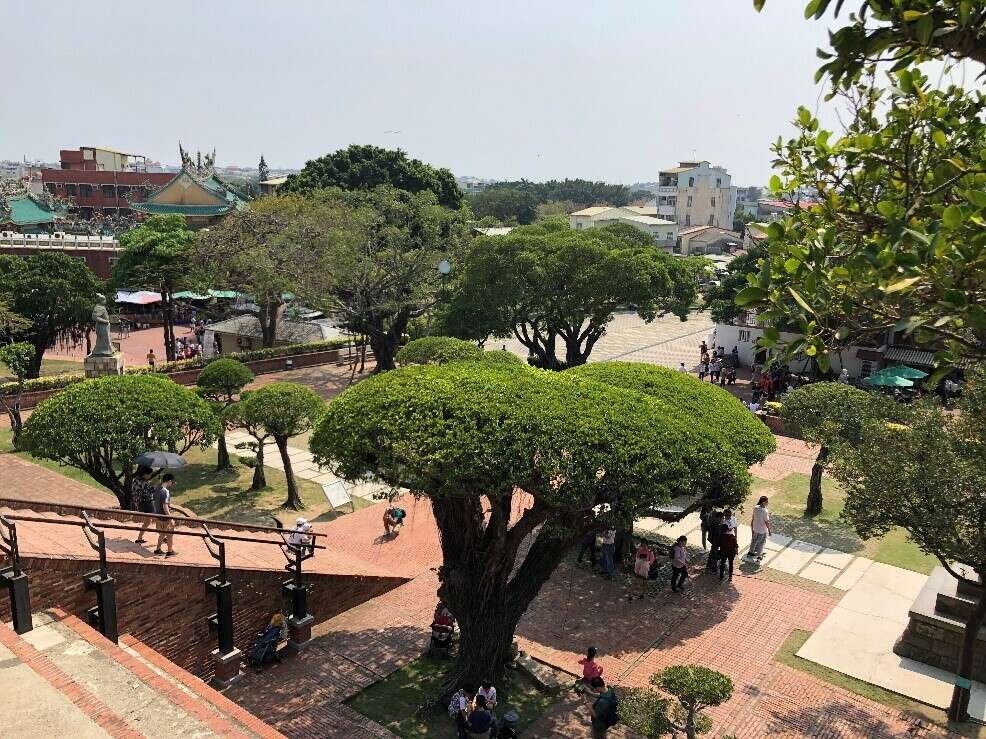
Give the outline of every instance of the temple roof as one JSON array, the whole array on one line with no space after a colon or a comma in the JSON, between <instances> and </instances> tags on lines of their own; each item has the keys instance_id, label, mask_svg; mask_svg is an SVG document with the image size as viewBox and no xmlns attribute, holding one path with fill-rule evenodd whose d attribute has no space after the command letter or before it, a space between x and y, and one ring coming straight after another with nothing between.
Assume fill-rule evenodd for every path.
<instances>
[{"instance_id":1,"label":"temple roof","mask_svg":"<svg viewBox=\"0 0 986 739\"><path fill-rule=\"evenodd\" d=\"M213 173L203 176L184 167L176 176L166 184L149 194L145 201L132 203L132 208L136 211L149 214L182 214L190 216L214 216L226 214L231 211L245 208L248 200ZM189 194L192 190L197 191L197 195L193 193Z\"/></svg>"},{"instance_id":2,"label":"temple roof","mask_svg":"<svg viewBox=\"0 0 986 739\"><path fill-rule=\"evenodd\" d=\"M6 201L10 211L10 218L5 222L10 222L16 225L27 225L52 223L65 215L63 211L51 208L28 194L24 194L10 198Z\"/></svg>"}]
</instances>

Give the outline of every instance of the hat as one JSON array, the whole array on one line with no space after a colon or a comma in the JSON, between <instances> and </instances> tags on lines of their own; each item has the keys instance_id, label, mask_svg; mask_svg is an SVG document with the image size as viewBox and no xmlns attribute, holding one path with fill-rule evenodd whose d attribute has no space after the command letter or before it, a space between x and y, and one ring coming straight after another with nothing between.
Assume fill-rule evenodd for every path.
<instances>
[{"instance_id":1,"label":"hat","mask_svg":"<svg viewBox=\"0 0 986 739\"><path fill-rule=\"evenodd\" d=\"M306 528L310 526L306 518L299 517L296 522L296 528Z\"/></svg>"},{"instance_id":2,"label":"hat","mask_svg":"<svg viewBox=\"0 0 986 739\"><path fill-rule=\"evenodd\" d=\"M502 715L502 720L505 726L511 726L515 724L519 721L519 714L515 711L511 710Z\"/></svg>"}]
</instances>

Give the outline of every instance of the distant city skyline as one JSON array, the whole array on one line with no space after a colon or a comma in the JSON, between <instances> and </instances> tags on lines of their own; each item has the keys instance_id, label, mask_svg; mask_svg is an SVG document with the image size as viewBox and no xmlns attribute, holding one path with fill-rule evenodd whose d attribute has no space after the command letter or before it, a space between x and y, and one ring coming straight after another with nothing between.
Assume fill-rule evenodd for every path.
<instances>
[{"instance_id":1,"label":"distant city skyline","mask_svg":"<svg viewBox=\"0 0 986 739\"><path fill-rule=\"evenodd\" d=\"M667 1L653 4L609 1L476 4L441 0L413 4L308 2L176 2L152 5L111 0L94 4L8 0L1 9L8 59L22 59L24 74L8 74L7 100L19 102L0 108L0 159L57 161L59 149L95 145L142 153L167 165L178 163L178 140L191 150L216 150L219 166L254 167L263 153L271 169L300 168L306 161L356 142L395 148L464 177L543 180L576 177L628 184L655 180L659 170L693 158L725 166L739 185L763 185L770 177L770 143L788 132L798 104L817 109L823 88L814 84L815 48L825 44L828 22L804 21L802 2L776 2L757 14L750 0Z\"/></svg>"}]
</instances>

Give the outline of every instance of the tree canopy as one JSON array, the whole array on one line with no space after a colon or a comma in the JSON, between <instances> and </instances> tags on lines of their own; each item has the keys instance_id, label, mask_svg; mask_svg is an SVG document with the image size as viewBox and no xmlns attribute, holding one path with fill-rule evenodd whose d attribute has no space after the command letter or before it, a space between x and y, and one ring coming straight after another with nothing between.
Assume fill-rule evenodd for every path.
<instances>
[{"instance_id":1,"label":"tree canopy","mask_svg":"<svg viewBox=\"0 0 986 739\"><path fill-rule=\"evenodd\" d=\"M262 387L248 394L242 402L241 420L244 426L264 428L274 440L281 455L287 480L288 496L284 506L296 510L304 508L298 491L287 446L287 439L311 430L323 411L324 405L320 397L307 387L296 383L276 382Z\"/></svg>"},{"instance_id":2,"label":"tree canopy","mask_svg":"<svg viewBox=\"0 0 986 739\"><path fill-rule=\"evenodd\" d=\"M465 361L500 364L523 365L522 361L515 355L510 352L499 350L486 351L472 342L445 336L427 336L410 342L397 353L396 360L398 365L403 366L418 364L442 364Z\"/></svg>"},{"instance_id":3,"label":"tree canopy","mask_svg":"<svg viewBox=\"0 0 986 739\"><path fill-rule=\"evenodd\" d=\"M404 151L386 149L370 145L354 145L345 148L308 162L300 172L289 176L279 189L280 193L309 193L315 190L336 187L346 190L372 190L380 186L387 186L415 193L430 191L440 204L448 208L457 209L462 205L463 195L449 169L433 167L416 159L409 159Z\"/></svg>"},{"instance_id":4,"label":"tree canopy","mask_svg":"<svg viewBox=\"0 0 986 739\"><path fill-rule=\"evenodd\" d=\"M637 193L623 185L580 179L566 179L562 181L552 180L538 183L526 180L498 182L491 185L484 191L508 190L531 194L539 204L551 201L569 201L577 207L584 207L592 205L604 205L623 206L629 204Z\"/></svg>"},{"instance_id":5,"label":"tree canopy","mask_svg":"<svg viewBox=\"0 0 986 739\"><path fill-rule=\"evenodd\" d=\"M702 495L712 486L738 496L748 489L747 459L739 454L725 427L703 426L693 407L711 416L750 415L737 401L718 395L699 395L691 408L678 403L679 390L702 383L678 373L646 395L572 373L537 372L520 366L494 366L466 362L408 367L360 382L331 401L309 444L317 460L350 481L372 475L391 485L408 489L429 500L441 534L444 561L439 594L458 618L463 637L455 679L477 679L502 672L516 623L572 543L587 531L648 514L678 494ZM519 549L526 538L530 548Z\"/></svg>"},{"instance_id":6,"label":"tree canopy","mask_svg":"<svg viewBox=\"0 0 986 739\"><path fill-rule=\"evenodd\" d=\"M498 223L512 225L516 224L525 225L533 223L538 217L538 208L539 202L535 194L530 191L495 187L467 196L467 201L475 217L481 219L487 217L493 217Z\"/></svg>"},{"instance_id":7,"label":"tree canopy","mask_svg":"<svg viewBox=\"0 0 986 739\"><path fill-rule=\"evenodd\" d=\"M235 426L232 419L227 417L229 409L237 400L244 387L254 380L254 374L248 367L238 360L230 358L218 358L206 365L200 373L196 383L202 396L213 404L215 411L221 422L218 444L217 470L231 469L231 465L225 437L226 426Z\"/></svg>"},{"instance_id":8,"label":"tree canopy","mask_svg":"<svg viewBox=\"0 0 986 739\"><path fill-rule=\"evenodd\" d=\"M644 320L653 320L657 315L671 312L684 319L696 295L695 260L673 258L622 229L605 228L576 231L563 222L546 221L538 225L520 228L505 236L475 238L466 254L460 277L444 316L445 331L458 337L484 341L490 337L515 336L529 351L536 366L553 369L584 364L618 308L632 306ZM559 361L555 352L564 347L565 358Z\"/></svg>"},{"instance_id":9,"label":"tree canopy","mask_svg":"<svg viewBox=\"0 0 986 739\"><path fill-rule=\"evenodd\" d=\"M35 348L28 342L15 342L8 344L0 344L0 361L15 378L17 383L17 388L12 398L0 393L0 405L8 414L12 435L12 441L15 447L19 445L22 422L20 411L21 398L24 390L24 384L30 371L35 354Z\"/></svg>"},{"instance_id":10,"label":"tree canopy","mask_svg":"<svg viewBox=\"0 0 986 739\"><path fill-rule=\"evenodd\" d=\"M731 698L734 685L728 676L706 667L698 665L680 665L668 667L651 677L650 682L677 699L680 709L677 716L672 713L670 725L677 732L685 732L687 739L694 739L700 733L704 733L711 728L711 719L703 713L703 709L720 705Z\"/></svg>"},{"instance_id":11,"label":"tree canopy","mask_svg":"<svg viewBox=\"0 0 986 739\"><path fill-rule=\"evenodd\" d=\"M816 81L826 74L831 76L834 84L848 85L861 76L866 68L877 61L893 61L895 69L931 59L949 58L954 60L971 59L986 65L986 5L976 0L857 0L859 11L848 14L848 24L830 33L831 51L818 49L818 56L825 61L816 76ZM838 18L846 0L808 0L804 13L806 18L821 19L831 6L834 17ZM762 9L767 0L752 0L757 10Z\"/></svg>"},{"instance_id":12,"label":"tree canopy","mask_svg":"<svg viewBox=\"0 0 986 739\"><path fill-rule=\"evenodd\" d=\"M142 374L104 377L74 384L41 402L24 425L24 435L31 455L83 470L116 495L121 506L130 507L130 485L135 468L135 458L145 451L168 449L183 453L194 446L206 447L214 441L219 428L219 422L207 403L195 393L160 375Z\"/></svg>"},{"instance_id":13,"label":"tree canopy","mask_svg":"<svg viewBox=\"0 0 986 739\"><path fill-rule=\"evenodd\" d=\"M27 376L34 379L39 376L44 353L60 333L76 328L87 328L100 284L98 278L82 261L60 252L38 252L25 257L0 255L0 302L5 303L11 311L31 322L26 326L22 323L12 332L15 339L29 342L36 349Z\"/></svg>"},{"instance_id":14,"label":"tree canopy","mask_svg":"<svg viewBox=\"0 0 986 739\"><path fill-rule=\"evenodd\" d=\"M751 274L756 275L760 271L761 261L767 257L766 246L758 239L747 252L736 257L728 263L726 274L720 278L720 285L712 285L706 293L703 309L708 309L712 320L717 323L731 323L746 313L746 308L738 306L735 301L736 295L750 284L747 276Z\"/></svg>"},{"instance_id":15,"label":"tree canopy","mask_svg":"<svg viewBox=\"0 0 986 739\"><path fill-rule=\"evenodd\" d=\"M128 287L161 291L165 319L164 323L166 358L170 361L176 359L174 328L173 299L174 291L193 285L193 272L191 259L192 246L198 237L187 228L185 217L180 214L153 215L139 226L128 231L119 238L123 248L113 269L112 284L118 287Z\"/></svg>"},{"instance_id":16,"label":"tree canopy","mask_svg":"<svg viewBox=\"0 0 986 739\"><path fill-rule=\"evenodd\" d=\"M843 136L821 130L817 119L804 107L798 112L796 137L775 144L777 174L770 179L774 193L795 195L805 186L817 187L821 201L815 206L794 208L790 218L767 226L770 257L735 299L740 306L755 306L771 325L761 342L768 346L780 345L778 324L795 335L785 346L789 354L803 352L827 370L832 352L847 344L883 343L889 331L901 332L913 342L938 350L942 364L986 357L986 228L986 122L982 118L986 95L952 86L936 90L917 69L897 72L894 87L884 90L861 84L845 96L854 111Z\"/></svg>"}]
</instances>

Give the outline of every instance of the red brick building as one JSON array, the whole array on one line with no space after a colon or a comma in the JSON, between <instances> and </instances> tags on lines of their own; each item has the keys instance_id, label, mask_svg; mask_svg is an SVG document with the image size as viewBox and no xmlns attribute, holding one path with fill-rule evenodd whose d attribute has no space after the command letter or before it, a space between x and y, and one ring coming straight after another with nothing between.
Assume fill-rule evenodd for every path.
<instances>
[{"instance_id":1,"label":"red brick building","mask_svg":"<svg viewBox=\"0 0 986 739\"><path fill-rule=\"evenodd\" d=\"M0 254L8 254L18 256L26 256L43 251L60 251L70 256L82 260L101 279L108 279L117 260L121 249L118 241L114 238L106 236L93 236L66 234L59 232L52 234L26 234L0 231Z\"/></svg>"},{"instance_id":2,"label":"red brick building","mask_svg":"<svg viewBox=\"0 0 986 739\"><path fill-rule=\"evenodd\" d=\"M81 217L87 219L97 214L126 216L131 214L131 200L142 201L148 193L170 182L175 176L171 172L146 172L146 157L98 147L82 147L77 150L61 150L60 155L61 169L41 169L41 177L44 188L50 193L71 201Z\"/></svg>"}]
</instances>

